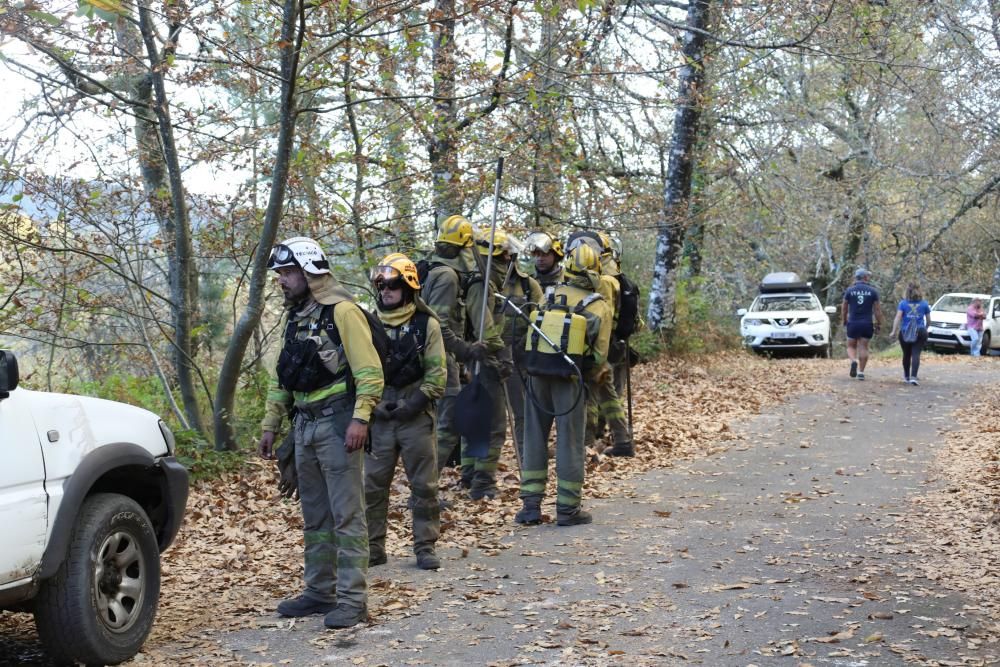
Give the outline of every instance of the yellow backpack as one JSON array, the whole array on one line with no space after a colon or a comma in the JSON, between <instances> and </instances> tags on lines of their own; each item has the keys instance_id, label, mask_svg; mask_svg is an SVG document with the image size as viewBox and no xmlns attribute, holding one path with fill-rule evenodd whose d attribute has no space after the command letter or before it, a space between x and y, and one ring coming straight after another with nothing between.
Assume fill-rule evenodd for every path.
<instances>
[{"instance_id":1,"label":"yellow backpack","mask_svg":"<svg viewBox=\"0 0 1000 667\"><path fill-rule=\"evenodd\" d=\"M587 306L602 298L601 294L591 293L574 306L568 306L566 295L550 295L547 301L530 314L532 326L525 340L524 370L531 375L551 376L567 378L577 376L579 372L588 370L594 359L587 351L596 338L600 328L600 319L586 310ZM546 337L559 347L555 348L546 341Z\"/></svg>"}]
</instances>

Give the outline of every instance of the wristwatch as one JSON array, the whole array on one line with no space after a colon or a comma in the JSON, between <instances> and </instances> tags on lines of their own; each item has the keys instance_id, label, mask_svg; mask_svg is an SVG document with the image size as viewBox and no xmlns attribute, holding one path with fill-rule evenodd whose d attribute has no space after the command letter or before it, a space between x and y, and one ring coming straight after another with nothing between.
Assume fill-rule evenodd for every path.
<instances>
[{"instance_id":1,"label":"wristwatch","mask_svg":"<svg viewBox=\"0 0 1000 667\"><path fill-rule=\"evenodd\" d=\"M366 420L361 418L354 417L352 420L366 426L370 423Z\"/></svg>"}]
</instances>

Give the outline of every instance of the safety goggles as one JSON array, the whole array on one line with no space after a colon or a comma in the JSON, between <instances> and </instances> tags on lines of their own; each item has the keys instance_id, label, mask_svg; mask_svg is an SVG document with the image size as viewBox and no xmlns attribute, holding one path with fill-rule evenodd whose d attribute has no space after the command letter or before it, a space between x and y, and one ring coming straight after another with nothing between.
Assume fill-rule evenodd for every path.
<instances>
[{"instance_id":1,"label":"safety goggles","mask_svg":"<svg viewBox=\"0 0 1000 667\"><path fill-rule=\"evenodd\" d=\"M393 290L402 288L405 282L400 272L392 266L381 265L373 268L370 274L370 280L375 289L379 291L386 289Z\"/></svg>"},{"instance_id":2,"label":"safety goggles","mask_svg":"<svg viewBox=\"0 0 1000 667\"><path fill-rule=\"evenodd\" d=\"M287 245L279 244L272 249L268 262L267 267L270 270L287 266L298 265L293 252Z\"/></svg>"},{"instance_id":3,"label":"safety goggles","mask_svg":"<svg viewBox=\"0 0 1000 667\"><path fill-rule=\"evenodd\" d=\"M553 250L553 243L552 239L548 234L535 232L529 235L525 241L524 246L529 253L534 253L536 252L544 254Z\"/></svg>"}]
</instances>

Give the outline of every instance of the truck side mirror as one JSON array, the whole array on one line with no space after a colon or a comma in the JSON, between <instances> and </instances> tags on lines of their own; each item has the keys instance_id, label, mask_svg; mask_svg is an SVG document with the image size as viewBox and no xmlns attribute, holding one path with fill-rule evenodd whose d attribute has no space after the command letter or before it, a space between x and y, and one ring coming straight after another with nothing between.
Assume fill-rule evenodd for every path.
<instances>
[{"instance_id":1,"label":"truck side mirror","mask_svg":"<svg viewBox=\"0 0 1000 667\"><path fill-rule=\"evenodd\" d=\"M837 310L835 306L825 306L824 311L828 314L834 314L838 311Z\"/></svg>"},{"instance_id":2,"label":"truck side mirror","mask_svg":"<svg viewBox=\"0 0 1000 667\"><path fill-rule=\"evenodd\" d=\"M741 317L745 315L748 311L746 308L741 308L736 311L736 315Z\"/></svg>"},{"instance_id":3,"label":"truck side mirror","mask_svg":"<svg viewBox=\"0 0 1000 667\"><path fill-rule=\"evenodd\" d=\"M17 361L15 356L11 351L0 350L0 399L9 397L10 392L18 386L19 376Z\"/></svg>"}]
</instances>

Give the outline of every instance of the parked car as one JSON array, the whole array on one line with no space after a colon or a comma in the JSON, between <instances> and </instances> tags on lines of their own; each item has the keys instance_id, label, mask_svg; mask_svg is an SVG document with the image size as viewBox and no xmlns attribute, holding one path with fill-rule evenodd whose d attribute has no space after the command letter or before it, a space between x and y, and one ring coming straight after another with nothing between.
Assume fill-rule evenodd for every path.
<instances>
[{"instance_id":1,"label":"parked car","mask_svg":"<svg viewBox=\"0 0 1000 667\"><path fill-rule=\"evenodd\" d=\"M979 298L982 302L986 318L983 324L983 333L981 343L981 351L983 355L989 354L989 350L1000 350L1000 296L991 296L987 294L967 293L949 293L940 297L931 308L927 345L927 349L961 351L968 352L970 347L970 336L964 328L966 321L966 312L973 299Z\"/></svg>"},{"instance_id":2,"label":"parked car","mask_svg":"<svg viewBox=\"0 0 1000 667\"><path fill-rule=\"evenodd\" d=\"M836 308L832 306L824 307L812 290L810 284L802 281L797 274L788 272L770 273L761 281L758 294L748 309L738 309L737 314L741 316L740 331L745 346L757 353L794 350L812 352L819 356L829 357L832 353L830 315L836 313Z\"/></svg>"},{"instance_id":3,"label":"parked car","mask_svg":"<svg viewBox=\"0 0 1000 667\"><path fill-rule=\"evenodd\" d=\"M0 350L0 523L3 527L3 547L0 551L0 608L33 612L41 641L52 659L60 663L114 664L133 658L147 638L155 618L160 592L160 553L173 542L183 518L188 492L188 474L174 457L174 435L155 414L137 407L102 399L20 389L17 360L11 352Z\"/></svg>"}]
</instances>

